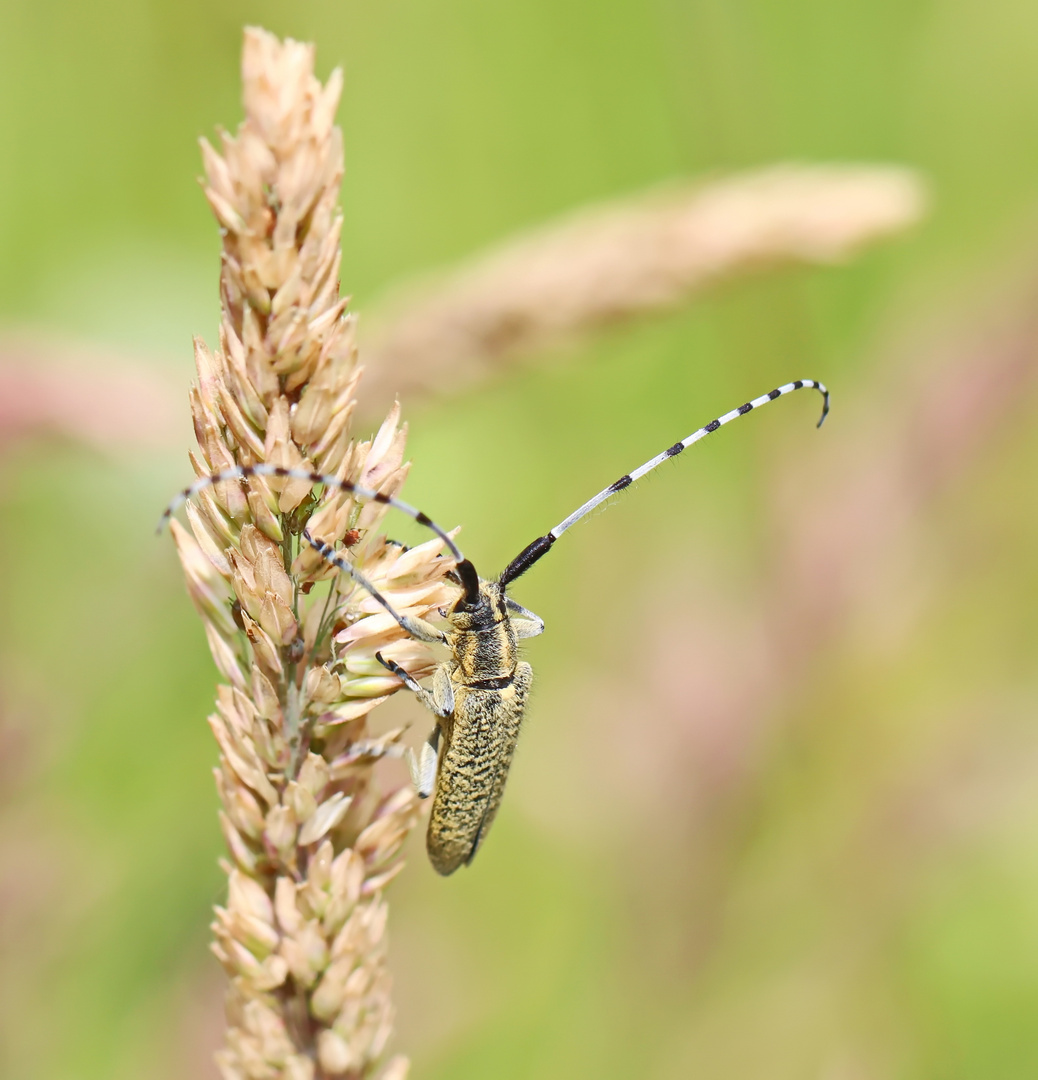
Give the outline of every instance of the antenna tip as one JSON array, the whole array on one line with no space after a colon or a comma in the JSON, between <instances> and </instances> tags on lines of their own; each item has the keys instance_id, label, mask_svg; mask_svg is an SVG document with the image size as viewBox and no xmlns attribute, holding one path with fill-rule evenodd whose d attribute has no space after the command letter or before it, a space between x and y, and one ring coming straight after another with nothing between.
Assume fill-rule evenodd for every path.
<instances>
[{"instance_id":1,"label":"antenna tip","mask_svg":"<svg viewBox=\"0 0 1038 1080\"><path fill-rule=\"evenodd\" d=\"M814 385L823 396L823 407L821 415L816 425L816 428L821 428L825 421L830 411L830 395L826 386L816 380Z\"/></svg>"}]
</instances>

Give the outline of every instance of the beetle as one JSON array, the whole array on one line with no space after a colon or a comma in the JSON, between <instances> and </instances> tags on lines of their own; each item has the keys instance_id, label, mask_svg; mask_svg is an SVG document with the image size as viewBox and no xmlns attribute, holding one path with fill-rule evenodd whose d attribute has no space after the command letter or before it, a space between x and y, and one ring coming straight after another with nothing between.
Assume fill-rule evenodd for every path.
<instances>
[{"instance_id":1,"label":"beetle","mask_svg":"<svg viewBox=\"0 0 1038 1080\"><path fill-rule=\"evenodd\" d=\"M335 477L299 469L263 464L236 467L202 478L183 490L164 512L160 529L179 505L210 484L257 475L306 480L351 492L355 497L393 506L437 534L456 560L452 574L462 589L452 608L442 613L449 627L446 631L425 620L400 614L367 578L330 544L302 529L301 537L327 561L349 575L383 607L408 635L421 641L446 645L451 655L434 670L431 689L427 689L397 663L377 652L376 659L404 683L437 720L419 755L409 754L412 779L421 798L434 797L427 832L427 851L434 870L446 876L473 861L498 812L519 735L532 678L532 667L519 657L519 642L544 632L544 621L507 596L507 588L545 555L566 531L611 497L732 420L802 387L816 389L824 399L819 428L829 412L829 391L817 380L798 380L779 387L720 416L604 488L548 532L525 546L495 579L483 579L447 533L424 513L400 500Z\"/></svg>"}]
</instances>

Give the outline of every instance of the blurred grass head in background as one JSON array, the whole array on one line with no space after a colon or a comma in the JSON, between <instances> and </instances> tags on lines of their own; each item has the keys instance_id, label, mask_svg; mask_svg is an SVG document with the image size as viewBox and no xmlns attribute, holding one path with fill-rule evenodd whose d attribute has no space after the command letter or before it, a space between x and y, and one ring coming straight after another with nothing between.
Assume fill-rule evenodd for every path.
<instances>
[{"instance_id":1,"label":"blurred grass head in background","mask_svg":"<svg viewBox=\"0 0 1038 1080\"><path fill-rule=\"evenodd\" d=\"M44 405L3 452L3 649L0 1053L5 1074L28 1077L205 1077L220 1036L220 977L205 949L210 905L221 898L208 710L214 673L168 548L150 541L155 512L182 482L190 431L173 417L143 426L118 409L120 373L183 393L190 379L190 335L215 336L217 242L196 185L196 136L237 115L240 26L249 21L318 44L319 74L345 66L344 287L362 318L400 283L577 209L674 180L790 162L901 162L926 174L934 209L922 232L838 270L801 268L730 284L687 308L563 346L547 341L539 363L471 383L451 400L403 401L412 423L409 497L442 520L464 522L465 549L479 565L500 565L522 541L698 419L807 370L840 395L823 451L809 426L774 417L704 444L694 465L661 472L581 533L517 594L553 631L528 649L539 679L505 809L475 870L444 883L414 861L396 887L391 962L398 987L399 1031L418 1076L1018 1077L1034 1073L1038 958L1035 672L1038 516L1023 479L1035 469L1035 228L1038 17L1018 0L985 5L666 4L566 3L317 5L289 14L267 5L9 5L0 46L0 308L10 369L44 383L55 354L83 380L78 409L32 389Z\"/></svg>"}]
</instances>

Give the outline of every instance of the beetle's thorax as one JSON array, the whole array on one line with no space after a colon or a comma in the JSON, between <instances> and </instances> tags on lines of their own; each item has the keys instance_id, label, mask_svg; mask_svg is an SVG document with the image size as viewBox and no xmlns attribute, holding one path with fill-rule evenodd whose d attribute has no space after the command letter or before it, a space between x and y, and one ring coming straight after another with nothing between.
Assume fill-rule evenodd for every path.
<instances>
[{"instance_id":1,"label":"beetle's thorax","mask_svg":"<svg viewBox=\"0 0 1038 1080\"><path fill-rule=\"evenodd\" d=\"M518 659L515 633L505 603L504 589L499 583L492 581L480 581L478 601L465 607L460 600L447 617L453 629L452 644L460 681L467 684L498 680L513 676Z\"/></svg>"}]
</instances>

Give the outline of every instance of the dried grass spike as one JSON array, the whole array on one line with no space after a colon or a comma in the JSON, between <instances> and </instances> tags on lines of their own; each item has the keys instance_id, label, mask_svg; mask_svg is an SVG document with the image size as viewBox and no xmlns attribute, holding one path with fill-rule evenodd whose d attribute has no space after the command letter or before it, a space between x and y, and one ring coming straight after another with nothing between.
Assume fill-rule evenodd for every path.
<instances>
[{"instance_id":1,"label":"dried grass spike","mask_svg":"<svg viewBox=\"0 0 1038 1080\"><path fill-rule=\"evenodd\" d=\"M342 82L337 71L323 88L313 75L313 48L251 29L246 32L243 60L245 119L235 135L221 134L220 151L202 142L206 196L222 230L220 350L195 342L198 379L190 400L199 449L191 458L199 480L182 494L198 501L187 511L191 533L173 523L178 553L224 685L209 721L221 754L215 775L227 848L228 900L215 910L213 951L229 975L226 1046L217 1057L222 1076L236 1080L360 1080L377 1075L402 1080L408 1063L398 1055L377 1073L392 1027L391 982L386 964L387 905L381 892L402 866L398 850L417 817L417 801L409 786L381 791L374 770L380 757L399 756L398 732L376 737L368 730L366 716L401 685L371 661L373 638L423 672L433 665L428 648L372 614L367 591L343 583L305 540L308 525L321 525L325 543L349 539L335 559L415 619L433 617L457 595L446 576L456 560L439 556L445 542L460 557L448 532L409 554L406 581L398 571L399 552L376 533L383 514L394 504L422 520L424 515L395 499L408 472L398 408L394 408L371 444L354 445L347 432L359 376L352 320L338 292L342 139L333 122Z\"/></svg>"}]
</instances>

